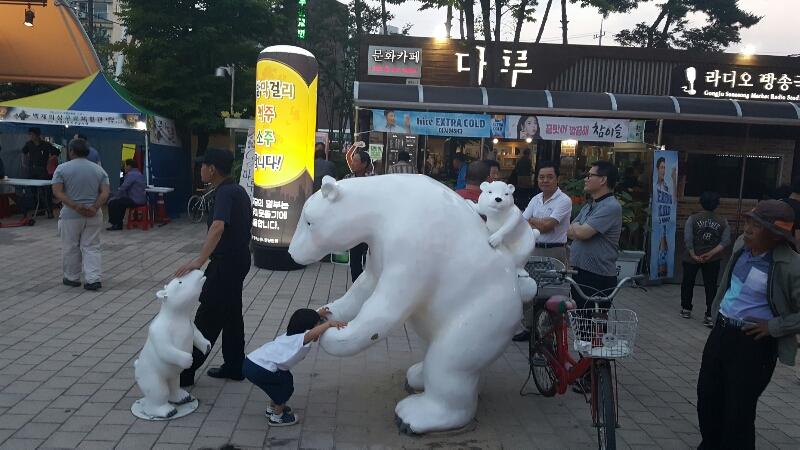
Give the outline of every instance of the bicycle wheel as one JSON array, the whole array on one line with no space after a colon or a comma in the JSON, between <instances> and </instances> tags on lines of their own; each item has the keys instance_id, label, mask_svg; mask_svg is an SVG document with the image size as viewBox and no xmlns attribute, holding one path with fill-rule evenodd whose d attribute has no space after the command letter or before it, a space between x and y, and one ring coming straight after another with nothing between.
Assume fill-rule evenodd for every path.
<instances>
[{"instance_id":1,"label":"bicycle wheel","mask_svg":"<svg viewBox=\"0 0 800 450\"><path fill-rule=\"evenodd\" d=\"M613 387L613 380L609 361L601 361L595 365L595 375L597 380L594 406L595 410L596 424L598 436L598 444L600 449L616 449L616 438L615 434L617 422L616 417L616 408Z\"/></svg>"},{"instance_id":2,"label":"bicycle wheel","mask_svg":"<svg viewBox=\"0 0 800 450\"><path fill-rule=\"evenodd\" d=\"M190 220L195 223L199 223L202 219L204 214L203 201L201 196L197 195L194 195L189 198L187 206L187 215Z\"/></svg>"},{"instance_id":3,"label":"bicycle wheel","mask_svg":"<svg viewBox=\"0 0 800 450\"><path fill-rule=\"evenodd\" d=\"M550 397L556 395L557 385L556 373L551 364L556 351L555 335L551 334L546 334L552 327L552 319L545 309L540 309L535 312L529 352L531 371L536 387L543 396Z\"/></svg>"}]
</instances>

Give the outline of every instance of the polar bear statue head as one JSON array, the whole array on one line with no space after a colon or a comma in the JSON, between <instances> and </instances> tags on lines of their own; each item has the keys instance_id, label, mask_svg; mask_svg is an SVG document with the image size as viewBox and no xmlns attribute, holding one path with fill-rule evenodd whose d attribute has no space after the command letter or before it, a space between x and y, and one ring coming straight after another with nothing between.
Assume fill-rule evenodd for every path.
<instances>
[{"instance_id":1,"label":"polar bear statue head","mask_svg":"<svg viewBox=\"0 0 800 450\"><path fill-rule=\"evenodd\" d=\"M504 212L514 205L514 199L513 194L515 190L514 186L500 181L493 181L492 183L484 182L480 184L481 193L478 202L478 211L482 214L489 216Z\"/></svg>"},{"instance_id":2,"label":"polar bear statue head","mask_svg":"<svg viewBox=\"0 0 800 450\"><path fill-rule=\"evenodd\" d=\"M288 251L291 257L299 264L309 264L318 261L326 255L351 248L362 242L365 235L358 225L362 220L366 209L356 196L352 195L354 191L345 187L346 182L340 183L330 176L325 176L322 181L320 190L310 197L305 203Z\"/></svg>"},{"instance_id":3,"label":"polar bear statue head","mask_svg":"<svg viewBox=\"0 0 800 450\"><path fill-rule=\"evenodd\" d=\"M202 270L193 270L182 277L173 279L161 290L157 292L157 298L161 300L162 304L162 309L166 308L175 311L180 311L193 308L199 297L204 283L206 279Z\"/></svg>"}]
</instances>

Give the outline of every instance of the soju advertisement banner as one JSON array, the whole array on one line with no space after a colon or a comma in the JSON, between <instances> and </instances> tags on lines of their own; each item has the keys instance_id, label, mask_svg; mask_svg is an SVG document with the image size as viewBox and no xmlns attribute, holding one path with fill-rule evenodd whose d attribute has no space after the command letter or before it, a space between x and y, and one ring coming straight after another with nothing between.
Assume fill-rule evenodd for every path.
<instances>
[{"instance_id":1,"label":"soju advertisement banner","mask_svg":"<svg viewBox=\"0 0 800 450\"><path fill-rule=\"evenodd\" d=\"M676 226L678 165L677 151L655 151L653 158L654 164L651 208L652 214L652 225L650 247L650 279L669 278L674 276Z\"/></svg>"}]
</instances>

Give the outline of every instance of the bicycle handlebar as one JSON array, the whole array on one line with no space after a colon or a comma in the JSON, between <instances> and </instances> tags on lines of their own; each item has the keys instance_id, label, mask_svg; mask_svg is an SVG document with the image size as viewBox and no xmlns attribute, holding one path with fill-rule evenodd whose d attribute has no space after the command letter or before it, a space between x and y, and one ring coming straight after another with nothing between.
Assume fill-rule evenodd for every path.
<instances>
[{"instance_id":1,"label":"bicycle handlebar","mask_svg":"<svg viewBox=\"0 0 800 450\"><path fill-rule=\"evenodd\" d=\"M551 270L540 274L541 278L559 279L567 281L573 286L575 290L584 300L596 303L610 303L622 287L628 283L638 281L647 277L643 274L642 274L631 277L627 277L618 282L611 294L605 296L597 295L589 296L581 289L581 285L569 276L577 273L576 271L568 270Z\"/></svg>"}]
</instances>

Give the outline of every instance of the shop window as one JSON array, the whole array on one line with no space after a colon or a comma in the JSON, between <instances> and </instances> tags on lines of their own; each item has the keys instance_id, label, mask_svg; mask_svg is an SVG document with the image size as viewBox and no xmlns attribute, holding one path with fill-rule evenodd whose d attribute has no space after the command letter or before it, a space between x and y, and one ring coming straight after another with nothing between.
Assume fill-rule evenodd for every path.
<instances>
[{"instance_id":1,"label":"shop window","mask_svg":"<svg viewBox=\"0 0 800 450\"><path fill-rule=\"evenodd\" d=\"M686 171L686 182L684 192L685 196L696 197L705 191L714 191L724 198L739 198L742 167L746 160L742 198L747 199L763 199L765 194L775 188L780 177L781 157L760 155L693 154L689 154L687 158Z\"/></svg>"}]
</instances>

